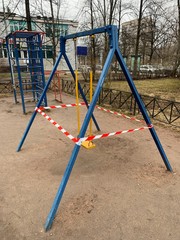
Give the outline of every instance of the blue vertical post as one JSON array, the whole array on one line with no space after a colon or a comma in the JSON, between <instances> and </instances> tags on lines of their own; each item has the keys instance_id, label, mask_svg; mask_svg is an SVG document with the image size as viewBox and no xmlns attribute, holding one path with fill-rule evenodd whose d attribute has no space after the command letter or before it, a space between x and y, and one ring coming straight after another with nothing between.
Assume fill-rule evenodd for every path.
<instances>
[{"instance_id":1,"label":"blue vertical post","mask_svg":"<svg viewBox=\"0 0 180 240\"><path fill-rule=\"evenodd\" d=\"M13 35L14 49L16 61L18 74L19 84L21 94L22 106L24 115L26 112L24 98L23 87L22 83L21 72L19 60L19 53L17 48L16 37L17 36Z\"/></svg>"},{"instance_id":2,"label":"blue vertical post","mask_svg":"<svg viewBox=\"0 0 180 240\"><path fill-rule=\"evenodd\" d=\"M16 86L14 72L13 66L12 64L12 60L13 56L12 55L13 47L11 46L10 45L8 41L10 40L8 39L10 38L6 37L6 46L8 55L8 59L10 67L11 75L11 82L13 87L13 91L15 102L15 103L19 102L17 101Z\"/></svg>"}]
</instances>

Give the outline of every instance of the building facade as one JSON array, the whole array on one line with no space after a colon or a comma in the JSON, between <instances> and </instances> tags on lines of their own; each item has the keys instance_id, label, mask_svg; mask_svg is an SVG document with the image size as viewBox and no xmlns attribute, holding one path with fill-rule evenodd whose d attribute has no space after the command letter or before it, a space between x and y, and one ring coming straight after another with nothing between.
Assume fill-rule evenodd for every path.
<instances>
[{"instance_id":1,"label":"building facade","mask_svg":"<svg viewBox=\"0 0 180 240\"><path fill-rule=\"evenodd\" d=\"M127 64L132 68L135 51L135 48L137 35L138 19L136 19L129 21L122 24L121 45L121 50L123 55L127 60ZM146 17L141 20L140 36L139 45L139 61L141 61L141 64L145 64L149 63L151 52L152 42L153 36L154 30L155 32L153 21L149 18Z\"/></svg>"},{"instance_id":2,"label":"building facade","mask_svg":"<svg viewBox=\"0 0 180 240\"><path fill-rule=\"evenodd\" d=\"M27 26L26 19L17 15L14 13L6 13L0 12L0 66L8 66L7 52L6 48L5 39L6 35L12 32L20 30L27 30ZM52 38L53 34L52 19L53 18L47 17L35 16L37 17L31 17L31 21L32 31L44 32L43 44L42 48L43 50L43 54L44 66L45 70L51 70L53 66L53 43ZM55 20L54 24L55 28L55 42L57 46L56 49L56 53L58 54L60 48L60 44L59 42L60 36L64 36L68 34L77 32L78 22L67 20L60 19L59 21ZM66 50L67 50L67 54L71 62L73 67L75 62L75 52L74 45L73 41L67 41ZM58 66L58 70L62 69L64 70L68 69L66 63L62 60L60 65ZM26 58L26 51L20 51L20 58Z\"/></svg>"}]
</instances>

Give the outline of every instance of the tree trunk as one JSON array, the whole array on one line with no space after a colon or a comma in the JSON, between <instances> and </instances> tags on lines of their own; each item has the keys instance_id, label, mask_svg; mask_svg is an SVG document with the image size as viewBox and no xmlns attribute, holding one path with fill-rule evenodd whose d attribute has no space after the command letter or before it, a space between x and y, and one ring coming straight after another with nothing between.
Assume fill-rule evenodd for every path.
<instances>
[{"instance_id":1,"label":"tree trunk","mask_svg":"<svg viewBox=\"0 0 180 240\"><path fill-rule=\"evenodd\" d=\"M118 40L120 36L121 19L122 9L122 0L119 1L119 7L118 5L119 9L118 8L119 12L118 23Z\"/></svg>"},{"instance_id":2,"label":"tree trunk","mask_svg":"<svg viewBox=\"0 0 180 240\"><path fill-rule=\"evenodd\" d=\"M26 15L27 25L27 29L28 31L32 31L31 22L30 9L29 4L29 0L25 0Z\"/></svg>"},{"instance_id":3,"label":"tree trunk","mask_svg":"<svg viewBox=\"0 0 180 240\"><path fill-rule=\"evenodd\" d=\"M177 43L176 58L175 63L173 71L173 76L175 76L178 68L180 65L180 0L177 0L178 14L178 26L177 39Z\"/></svg>"},{"instance_id":4,"label":"tree trunk","mask_svg":"<svg viewBox=\"0 0 180 240\"><path fill-rule=\"evenodd\" d=\"M107 33L104 33L104 46L103 61L103 65L104 65L106 57L107 51L107 44L108 46L107 39ZM103 3L104 12L103 15L103 21L105 27L107 25L106 18L106 0L104 0Z\"/></svg>"},{"instance_id":5,"label":"tree trunk","mask_svg":"<svg viewBox=\"0 0 180 240\"><path fill-rule=\"evenodd\" d=\"M91 36L91 66L93 74L93 80L94 82L95 75L96 59L95 44L95 40L94 36ZM91 21L91 29L95 28L94 27L94 23L93 12L93 7L92 0L90 0L90 5Z\"/></svg>"},{"instance_id":6,"label":"tree trunk","mask_svg":"<svg viewBox=\"0 0 180 240\"><path fill-rule=\"evenodd\" d=\"M50 5L52 20L52 37L53 51L53 66L55 64L56 58L56 49L55 34L55 27L54 14L52 0L50 0Z\"/></svg>"},{"instance_id":7,"label":"tree trunk","mask_svg":"<svg viewBox=\"0 0 180 240\"><path fill-rule=\"evenodd\" d=\"M138 21L137 32L136 40L135 51L135 57L134 64L133 75L136 76L137 74L138 61L139 45L141 32L141 28L142 12L143 4L143 0L140 0L140 4L139 15Z\"/></svg>"}]
</instances>

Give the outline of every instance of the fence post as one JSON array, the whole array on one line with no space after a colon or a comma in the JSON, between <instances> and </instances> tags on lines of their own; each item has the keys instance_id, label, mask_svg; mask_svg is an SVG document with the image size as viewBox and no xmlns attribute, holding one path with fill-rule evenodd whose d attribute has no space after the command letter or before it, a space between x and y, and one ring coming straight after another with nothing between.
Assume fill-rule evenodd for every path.
<instances>
[{"instance_id":1,"label":"fence post","mask_svg":"<svg viewBox=\"0 0 180 240\"><path fill-rule=\"evenodd\" d=\"M110 89L110 100L109 104L111 105L111 97L112 89Z\"/></svg>"},{"instance_id":2,"label":"fence post","mask_svg":"<svg viewBox=\"0 0 180 240\"><path fill-rule=\"evenodd\" d=\"M130 111L132 114L132 104L133 98L133 94L131 94L130 107Z\"/></svg>"},{"instance_id":3,"label":"fence post","mask_svg":"<svg viewBox=\"0 0 180 240\"><path fill-rule=\"evenodd\" d=\"M152 118L154 118L154 112L155 108L156 98L154 98L153 101L153 105Z\"/></svg>"},{"instance_id":4,"label":"fence post","mask_svg":"<svg viewBox=\"0 0 180 240\"><path fill-rule=\"evenodd\" d=\"M134 97L134 102L133 115L136 115L136 99Z\"/></svg>"},{"instance_id":5,"label":"fence post","mask_svg":"<svg viewBox=\"0 0 180 240\"><path fill-rule=\"evenodd\" d=\"M62 83L62 92L64 89L64 79L61 79Z\"/></svg>"},{"instance_id":6,"label":"fence post","mask_svg":"<svg viewBox=\"0 0 180 240\"><path fill-rule=\"evenodd\" d=\"M120 108L121 102L121 96L122 98L121 94L122 96L122 91L120 91L120 93L119 97L120 95L119 100L119 104L118 108Z\"/></svg>"},{"instance_id":7,"label":"fence post","mask_svg":"<svg viewBox=\"0 0 180 240\"><path fill-rule=\"evenodd\" d=\"M175 102L171 102L171 109L170 113L169 124L171 123L172 118L172 114L174 103Z\"/></svg>"}]
</instances>

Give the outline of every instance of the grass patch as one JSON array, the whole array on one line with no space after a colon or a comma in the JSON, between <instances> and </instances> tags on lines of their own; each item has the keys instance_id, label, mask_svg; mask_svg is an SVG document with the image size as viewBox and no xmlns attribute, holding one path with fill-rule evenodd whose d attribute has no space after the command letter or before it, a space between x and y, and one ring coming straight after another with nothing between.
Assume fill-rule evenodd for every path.
<instances>
[{"instance_id":1,"label":"grass patch","mask_svg":"<svg viewBox=\"0 0 180 240\"><path fill-rule=\"evenodd\" d=\"M155 96L160 98L169 100L176 101L180 102L180 79L168 78L163 78L165 79L160 79L142 80L138 80L134 81L134 82L139 93L143 95ZM123 91L130 91L127 81L119 81L121 82L116 81L111 83L111 87L109 88L116 89Z\"/></svg>"},{"instance_id":2,"label":"grass patch","mask_svg":"<svg viewBox=\"0 0 180 240\"><path fill-rule=\"evenodd\" d=\"M11 78L11 73L0 73L0 80L3 80Z\"/></svg>"}]
</instances>

